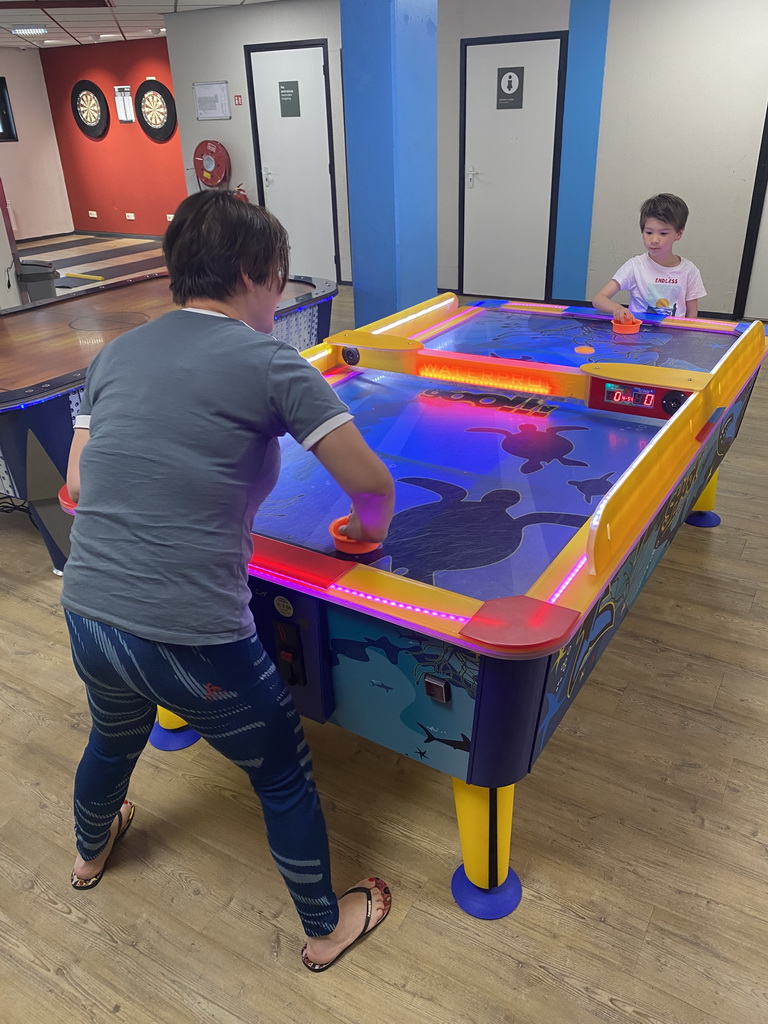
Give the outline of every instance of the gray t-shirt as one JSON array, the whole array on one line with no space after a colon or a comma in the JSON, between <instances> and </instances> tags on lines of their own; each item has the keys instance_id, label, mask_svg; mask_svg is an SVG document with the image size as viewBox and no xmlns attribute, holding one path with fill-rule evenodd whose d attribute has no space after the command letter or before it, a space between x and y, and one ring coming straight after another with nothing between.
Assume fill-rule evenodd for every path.
<instances>
[{"instance_id":1,"label":"gray t-shirt","mask_svg":"<svg viewBox=\"0 0 768 1024\"><path fill-rule=\"evenodd\" d=\"M289 345L255 331L239 320L190 310L176 310L117 338L97 354L89 368L77 426L90 427L90 438L80 458L81 492L71 536L71 553L65 568L62 604L69 610L145 638L166 643L201 645L235 642L253 634L253 619L248 607L247 562L251 554L250 527L259 505L275 484L280 466L279 436L289 433L307 449L352 416L319 372Z\"/></svg>"}]
</instances>

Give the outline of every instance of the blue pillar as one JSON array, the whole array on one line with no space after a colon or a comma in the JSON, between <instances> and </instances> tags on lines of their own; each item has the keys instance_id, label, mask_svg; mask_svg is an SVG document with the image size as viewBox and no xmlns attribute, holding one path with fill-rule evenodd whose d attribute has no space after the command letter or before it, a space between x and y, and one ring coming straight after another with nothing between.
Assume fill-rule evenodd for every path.
<instances>
[{"instance_id":1,"label":"blue pillar","mask_svg":"<svg viewBox=\"0 0 768 1024\"><path fill-rule=\"evenodd\" d=\"M552 292L553 301L582 301L586 296L588 265L605 60L607 40L610 0L571 0L570 9L566 85Z\"/></svg>"},{"instance_id":2,"label":"blue pillar","mask_svg":"<svg viewBox=\"0 0 768 1024\"><path fill-rule=\"evenodd\" d=\"M437 0L340 0L342 59L352 266L356 325L369 323L437 294Z\"/></svg>"}]
</instances>

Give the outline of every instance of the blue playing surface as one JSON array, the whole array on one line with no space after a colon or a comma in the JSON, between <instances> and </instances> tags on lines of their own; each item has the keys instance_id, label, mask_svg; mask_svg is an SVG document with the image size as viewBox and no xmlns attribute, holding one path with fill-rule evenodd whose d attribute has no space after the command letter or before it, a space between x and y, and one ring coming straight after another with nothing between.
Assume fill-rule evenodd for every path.
<instances>
[{"instance_id":1,"label":"blue playing surface","mask_svg":"<svg viewBox=\"0 0 768 1024\"><path fill-rule=\"evenodd\" d=\"M524 593L591 514L601 498L658 431L658 423L588 410L577 401L554 399L531 400L531 396L464 385L450 385L397 374L367 370L353 373L335 388L369 444L383 459L396 480L396 515L376 566L482 600ZM337 554L328 533L328 523L349 511L348 499L314 457L289 438L282 439L283 469L277 486L264 503L253 525L256 533L329 554ZM527 411L517 411L510 406L513 400L530 403Z\"/></svg>"},{"instance_id":2,"label":"blue playing surface","mask_svg":"<svg viewBox=\"0 0 768 1024\"><path fill-rule=\"evenodd\" d=\"M637 334L621 335L612 332L610 321L572 316L550 316L507 311L497 308L484 308L470 320L448 328L437 337L424 342L425 348L520 360L529 360L565 366L580 366L587 362L627 362L688 370L709 372L736 340L736 335L643 324ZM594 353L577 353L575 348L585 346L594 348Z\"/></svg>"}]
</instances>

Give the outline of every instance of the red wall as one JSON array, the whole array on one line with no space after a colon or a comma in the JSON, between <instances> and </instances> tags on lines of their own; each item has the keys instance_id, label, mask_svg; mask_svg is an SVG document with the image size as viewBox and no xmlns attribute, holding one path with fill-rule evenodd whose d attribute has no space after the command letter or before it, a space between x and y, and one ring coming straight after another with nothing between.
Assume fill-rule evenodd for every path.
<instances>
[{"instance_id":1,"label":"red wall","mask_svg":"<svg viewBox=\"0 0 768 1024\"><path fill-rule=\"evenodd\" d=\"M167 47L164 39L155 39L66 47L41 51L41 59L75 230L161 235L167 226L166 214L173 212L187 193L178 127L166 143L157 143L146 136L137 122L119 123L116 112L114 85L130 85L132 97L137 87L148 77L153 77L173 91ZM88 139L76 125L71 108L71 89L81 79L91 80L105 93L110 113L110 123L106 134L97 140ZM135 213L135 221L126 221L125 212ZM98 219L88 217L88 210L97 211Z\"/></svg>"}]
</instances>

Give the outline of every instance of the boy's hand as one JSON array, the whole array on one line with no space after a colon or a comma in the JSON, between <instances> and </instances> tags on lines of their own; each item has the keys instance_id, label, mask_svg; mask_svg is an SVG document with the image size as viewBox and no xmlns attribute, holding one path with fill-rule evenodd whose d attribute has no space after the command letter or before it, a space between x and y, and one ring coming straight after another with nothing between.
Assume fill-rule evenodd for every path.
<instances>
[{"instance_id":1,"label":"boy's hand","mask_svg":"<svg viewBox=\"0 0 768 1024\"><path fill-rule=\"evenodd\" d=\"M613 314L613 319L619 323L630 323L634 320L634 316L627 308L617 304Z\"/></svg>"}]
</instances>

